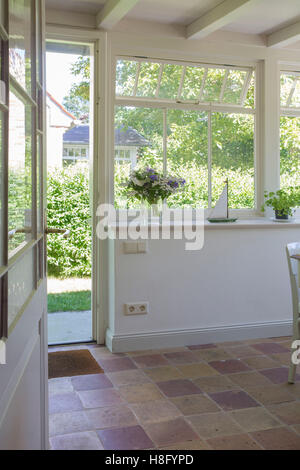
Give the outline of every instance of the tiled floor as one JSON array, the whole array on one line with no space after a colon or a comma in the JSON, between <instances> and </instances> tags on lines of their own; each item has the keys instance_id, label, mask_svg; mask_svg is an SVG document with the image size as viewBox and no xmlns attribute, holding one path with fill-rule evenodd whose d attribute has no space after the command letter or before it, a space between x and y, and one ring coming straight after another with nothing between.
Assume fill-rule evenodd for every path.
<instances>
[{"instance_id":1,"label":"tiled floor","mask_svg":"<svg viewBox=\"0 0 300 470\"><path fill-rule=\"evenodd\" d=\"M300 365L295 385L287 384L290 338L267 338L269 339L193 346L163 350L142 351L123 354L112 354L105 347L91 346L75 346L80 349L88 347L106 374L53 379L49 380L50 406L50 443L52 449L168 449L172 450L215 449L300 449Z\"/></svg>"}]
</instances>

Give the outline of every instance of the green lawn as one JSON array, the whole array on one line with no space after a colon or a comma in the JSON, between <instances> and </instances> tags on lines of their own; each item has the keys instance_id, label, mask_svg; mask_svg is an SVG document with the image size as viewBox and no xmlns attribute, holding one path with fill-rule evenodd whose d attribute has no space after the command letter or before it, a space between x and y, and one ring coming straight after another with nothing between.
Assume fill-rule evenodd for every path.
<instances>
[{"instance_id":1,"label":"green lawn","mask_svg":"<svg viewBox=\"0 0 300 470\"><path fill-rule=\"evenodd\" d=\"M58 312L65 311L76 311L91 310L91 291L87 290L85 291L78 291L70 292L56 293L48 294L48 313Z\"/></svg>"}]
</instances>

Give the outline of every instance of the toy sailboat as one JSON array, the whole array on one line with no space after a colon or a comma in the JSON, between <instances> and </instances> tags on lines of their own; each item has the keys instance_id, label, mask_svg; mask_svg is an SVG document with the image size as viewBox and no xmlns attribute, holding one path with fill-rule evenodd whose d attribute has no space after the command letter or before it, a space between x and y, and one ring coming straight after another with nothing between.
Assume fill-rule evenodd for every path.
<instances>
[{"instance_id":1,"label":"toy sailboat","mask_svg":"<svg viewBox=\"0 0 300 470\"><path fill-rule=\"evenodd\" d=\"M209 222L214 223L225 223L234 222L238 219L236 218L230 218L229 216L228 205L228 178L225 183L225 186L221 194L219 199L216 203L215 207L212 210L209 217L207 219Z\"/></svg>"}]
</instances>

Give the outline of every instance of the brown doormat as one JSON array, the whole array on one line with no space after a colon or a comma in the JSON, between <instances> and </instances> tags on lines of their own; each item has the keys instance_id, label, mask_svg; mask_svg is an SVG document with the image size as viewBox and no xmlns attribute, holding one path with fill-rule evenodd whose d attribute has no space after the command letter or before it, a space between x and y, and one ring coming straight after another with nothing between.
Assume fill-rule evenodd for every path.
<instances>
[{"instance_id":1,"label":"brown doormat","mask_svg":"<svg viewBox=\"0 0 300 470\"><path fill-rule=\"evenodd\" d=\"M67 377L72 376L92 374L103 373L103 371L88 349L80 349L76 350L57 351L49 353L48 358L49 378Z\"/></svg>"}]
</instances>

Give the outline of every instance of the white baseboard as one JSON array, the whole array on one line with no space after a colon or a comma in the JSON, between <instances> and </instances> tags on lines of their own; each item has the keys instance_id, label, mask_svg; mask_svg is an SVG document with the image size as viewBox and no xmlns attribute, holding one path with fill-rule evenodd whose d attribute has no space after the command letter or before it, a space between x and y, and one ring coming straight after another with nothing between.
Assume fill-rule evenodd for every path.
<instances>
[{"instance_id":1,"label":"white baseboard","mask_svg":"<svg viewBox=\"0 0 300 470\"><path fill-rule=\"evenodd\" d=\"M187 330L179 330L131 334L127 335L114 335L109 328L106 332L106 346L113 352L124 352L138 350L159 349L164 348L181 347L194 344L203 344L230 341L236 341L250 339L285 336L292 335L292 322L288 321L280 321L282 322L259 323L227 326L197 329Z\"/></svg>"}]
</instances>

